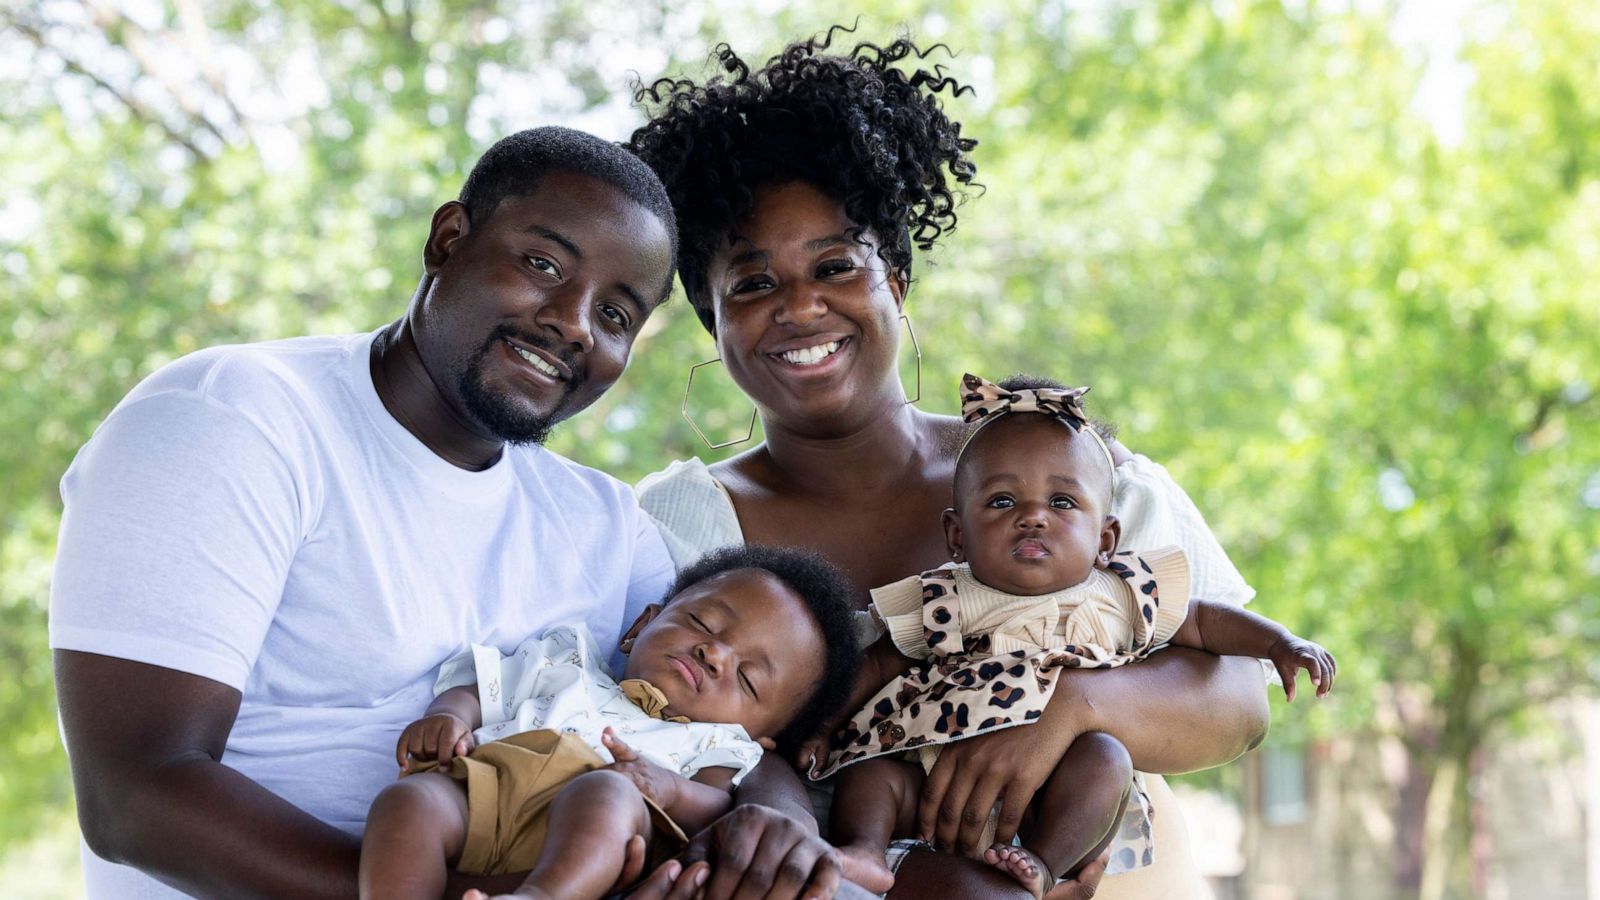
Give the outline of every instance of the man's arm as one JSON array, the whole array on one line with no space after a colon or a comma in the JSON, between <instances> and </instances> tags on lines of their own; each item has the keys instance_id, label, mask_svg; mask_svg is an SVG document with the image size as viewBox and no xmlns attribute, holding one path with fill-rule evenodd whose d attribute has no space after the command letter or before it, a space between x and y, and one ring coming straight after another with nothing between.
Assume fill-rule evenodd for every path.
<instances>
[{"instance_id":1,"label":"man's arm","mask_svg":"<svg viewBox=\"0 0 1600 900\"><path fill-rule=\"evenodd\" d=\"M57 650L54 659L59 708L76 792L80 825L90 849L106 860L135 867L185 892L205 896L247 897L354 898L360 840L323 823L219 761L240 704L240 692L221 683L169 669L96 654Z\"/></svg>"}]
</instances>

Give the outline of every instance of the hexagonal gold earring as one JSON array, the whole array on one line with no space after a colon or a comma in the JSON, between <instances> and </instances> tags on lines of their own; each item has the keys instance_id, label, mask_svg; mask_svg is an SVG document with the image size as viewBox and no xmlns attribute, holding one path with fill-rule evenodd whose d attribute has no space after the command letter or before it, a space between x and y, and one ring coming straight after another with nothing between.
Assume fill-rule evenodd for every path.
<instances>
[{"instance_id":1,"label":"hexagonal gold earring","mask_svg":"<svg viewBox=\"0 0 1600 900\"><path fill-rule=\"evenodd\" d=\"M681 407L681 414L695 432L710 449L717 450L745 442L752 439L757 412L752 408L747 434L741 438L719 443L712 442L706 434L695 421L689 411L689 402L695 370L705 366L721 362L721 357L691 366L688 372L683 400Z\"/></svg>"}]
</instances>

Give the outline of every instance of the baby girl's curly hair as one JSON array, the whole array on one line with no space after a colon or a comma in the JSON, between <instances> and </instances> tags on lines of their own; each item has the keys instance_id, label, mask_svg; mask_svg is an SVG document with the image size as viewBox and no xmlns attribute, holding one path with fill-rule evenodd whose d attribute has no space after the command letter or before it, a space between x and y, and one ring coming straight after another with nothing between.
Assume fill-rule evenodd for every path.
<instances>
[{"instance_id":1,"label":"baby girl's curly hair","mask_svg":"<svg viewBox=\"0 0 1600 900\"><path fill-rule=\"evenodd\" d=\"M836 25L823 35L790 45L755 72L725 43L714 51L721 74L698 85L687 79L661 79L636 91L635 98L653 117L632 135L628 146L656 172L666 186L678 220L680 239L679 271L690 302L708 331L714 324L707 274L710 256L752 209L756 190L791 181L806 181L842 203L847 216L858 225L855 239L876 238L879 255L898 276L910 280L913 244L923 251L955 226L960 186L972 183L976 169L968 155L978 142L961 136L961 125L944 114L938 95L971 92L938 67L901 70L894 65L908 58L922 60L939 45L923 50L907 38L883 46L862 42L843 55L826 54L836 36L854 31Z\"/></svg>"}]
</instances>

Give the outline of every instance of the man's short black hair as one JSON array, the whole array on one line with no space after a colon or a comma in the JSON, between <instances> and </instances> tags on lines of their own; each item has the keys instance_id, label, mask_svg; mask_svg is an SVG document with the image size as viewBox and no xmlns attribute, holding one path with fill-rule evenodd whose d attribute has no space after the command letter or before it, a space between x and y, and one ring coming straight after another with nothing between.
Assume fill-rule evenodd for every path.
<instances>
[{"instance_id":1,"label":"man's short black hair","mask_svg":"<svg viewBox=\"0 0 1600 900\"><path fill-rule=\"evenodd\" d=\"M729 546L711 552L681 571L666 597L666 603L690 586L720 574L743 569L766 570L794 591L809 609L821 635L825 653L822 677L805 703L775 739L779 751L787 757L848 702L860 665L861 650L856 635L852 585L839 569L815 553L801 549L747 544Z\"/></svg>"},{"instance_id":2,"label":"man's short black hair","mask_svg":"<svg viewBox=\"0 0 1600 900\"><path fill-rule=\"evenodd\" d=\"M677 220L664 186L651 168L623 146L577 130L555 126L526 129L501 139L480 157L469 174L457 199L467 208L469 221L475 226L485 223L504 198L533 194L546 173L565 171L592 177L612 185L629 198L655 215L667 228L675 266L678 249ZM670 288L672 275L670 271L663 297Z\"/></svg>"}]
</instances>

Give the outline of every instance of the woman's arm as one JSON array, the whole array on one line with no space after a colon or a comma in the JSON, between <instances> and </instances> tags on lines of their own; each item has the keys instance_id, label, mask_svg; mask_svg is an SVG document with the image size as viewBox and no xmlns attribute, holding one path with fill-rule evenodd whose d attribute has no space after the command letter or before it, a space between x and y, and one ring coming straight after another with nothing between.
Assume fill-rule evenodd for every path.
<instances>
[{"instance_id":1,"label":"woman's arm","mask_svg":"<svg viewBox=\"0 0 1600 900\"><path fill-rule=\"evenodd\" d=\"M940 846L972 852L995 801L1003 802L996 838L1004 842L1014 835L1028 803L1078 734L1100 730L1124 742L1138 770L1165 774L1192 771L1224 764L1260 743L1266 733L1269 717L1260 665L1254 659L1218 656L1185 648L1168 648L1141 662L1108 670L1064 670L1043 716L1032 726L1007 729L946 745L925 784L918 812L918 831Z\"/></svg>"}]
</instances>

